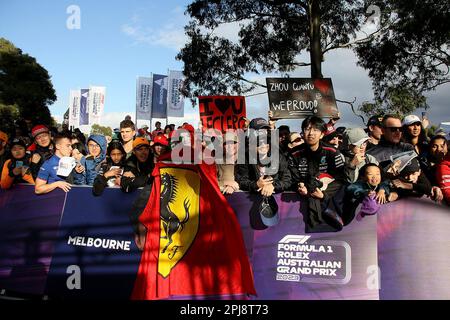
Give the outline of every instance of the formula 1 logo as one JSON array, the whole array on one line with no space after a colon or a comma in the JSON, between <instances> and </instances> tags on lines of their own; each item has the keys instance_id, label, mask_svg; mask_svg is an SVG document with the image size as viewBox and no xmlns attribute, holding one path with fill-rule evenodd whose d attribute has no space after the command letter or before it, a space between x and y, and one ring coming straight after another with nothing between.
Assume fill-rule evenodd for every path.
<instances>
[{"instance_id":1,"label":"formula 1 logo","mask_svg":"<svg viewBox=\"0 0 450 320\"><path fill-rule=\"evenodd\" d=\"M331 284L345 284L349 282L351 278L351 248L345 241L323 240L311 240L311 236L301 235L286 235L279 241L277 251L277 268L276 280L283 281L288 281Z\"/></svg>"}]
</instances>

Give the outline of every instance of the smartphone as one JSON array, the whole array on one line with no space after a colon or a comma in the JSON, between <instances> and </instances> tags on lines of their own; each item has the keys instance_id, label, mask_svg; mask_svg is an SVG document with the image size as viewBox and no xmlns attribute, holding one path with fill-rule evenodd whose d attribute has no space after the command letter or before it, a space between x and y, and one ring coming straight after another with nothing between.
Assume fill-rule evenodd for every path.
<instances>
[{"instance_id":1,"label":"smartphone","mask_svg":"<svg viewBox=\"0 0 450 320\"><path fill-rule=\"evenodd\" d=\"M18 168L23 167L23 161L16 161L16 163L15 167Z\"/></svg>"},{"instance_id":2,"label":"smartphone","mask_svg":"<svg viewBox=\"0 0 450 320\"><path fill-rule=\"evenodd\" d=\"M121 176L123 173L123 168L122 168L118 166L111 166L110 170L119 169L121 169L120 174Z\"/></svg>"}]
</instances>

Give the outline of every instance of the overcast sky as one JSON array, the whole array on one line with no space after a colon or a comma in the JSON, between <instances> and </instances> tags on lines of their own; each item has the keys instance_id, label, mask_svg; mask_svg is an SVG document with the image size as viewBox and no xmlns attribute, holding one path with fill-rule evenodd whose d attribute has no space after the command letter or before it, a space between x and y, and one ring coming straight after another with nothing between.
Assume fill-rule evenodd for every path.
<instances>
[{"instance_id":1,"label":"overcast sky","mask_svg":"<svg viewBox=\"0 0 450 320\"><path fill-rule=\"evenodd\" d=\"M106 98L103 124L114 128L128 113L134 118L136 90L136 76L148 76L152 73L167 74L167 70L182 70L182 63L175 60L175 56L185 43L184 26L188 20L183 14L189 1L173 0L143 2L138 0L116 1L99 0L95 1L79 0L75 3L81 10L81 28L77 30L67 30L66 23L69 16L66 10L74 1L58 0L45 0L39 1L17 0L15 1L0 1L0 37L5 37L25 52L33 56L49 71L58 99L50 108L52 114L59 120L67 109L70 89L85 88L91 85L106 86ZM365 70L357 66L355 56L351 50L339 50L328 53L322 66L324 77L332 78L336 99L352 101L356 97L355 108L363 101L371 101L373 97L370 80ZM432 123L438 124L443 121L450 121L450 84L428 94L429 114ZM268 104L267 93L246 98L248 117L267 116ZM337 103L342 116L340 126L362 126L361 120L352 113L348 105ZM198 120L198 109L185 102L185 118L170 118L169 121L177 124L187 121L196 124ZM235 40L238 28L238 24L227 24L215 32ZM291 73L291 77L309 77L310 73L308 67ZM290 125L294 131L300 129L300 120L287 120L279 123ZM272 75L247 75L264 83L264 78ZM263 88L255 90L255 93L264 92ZM421 109L415 113L420 115Z\"/></svg>"}]
</instances>

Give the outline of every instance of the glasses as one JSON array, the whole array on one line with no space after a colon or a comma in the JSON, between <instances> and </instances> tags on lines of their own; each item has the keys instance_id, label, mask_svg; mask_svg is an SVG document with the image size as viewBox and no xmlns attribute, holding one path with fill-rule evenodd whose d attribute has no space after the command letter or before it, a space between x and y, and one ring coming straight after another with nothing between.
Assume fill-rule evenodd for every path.
<instances>
[{"instance_id":1,"label":"glasses","mask_svg":"<svg viewBox=\"0 0 450 320\"><path fill-rule=\"evenodd\" d=\"M34 138L36 139L34 140L40 140L48 138L48 135L50 134L46 133L42 133L40 134Z\"/></svg>"},{"instance_id":2,"label":"glasses","mask_svg":"<svg viewBox=\"0 0 450 320\"><path fill-rule=\"evenodd\" d=\"M402 128L403 127L387 127L385 128L391 130L389 131L393 133L396 132L401 132Z\"/></svg>"},{"instance_id":3,"label":"glasses","mask_svg":"<svg viewBox=\"0 0 450 320\"><path fill-rule=\"evenodd\" d=\"M88 144L88 147L91 148L95 149L100 148L100 146L96 144Z\"/></svg>"},{"instance_id":4,"label":"glasses","mask_svg":"<svg viewBox=\"0 0 450 320\"><path fill-rule=\"evenodd\" d=\"M319 133L323 132L319 129L314 127L307 127L309 128L305 128L304 130L305 134L307 132Z\"/></svg>"},{"instance_id":5,"label":"glasses","mask_svg":"<svg viewBox=\"0 0 450 320\"><path fill-rule=\"evenodd\" d=\"M291 143L298 143L302 141L304 139L300 138L296 138L295 140L291 141Z\"/></svg>"}]
</instances>

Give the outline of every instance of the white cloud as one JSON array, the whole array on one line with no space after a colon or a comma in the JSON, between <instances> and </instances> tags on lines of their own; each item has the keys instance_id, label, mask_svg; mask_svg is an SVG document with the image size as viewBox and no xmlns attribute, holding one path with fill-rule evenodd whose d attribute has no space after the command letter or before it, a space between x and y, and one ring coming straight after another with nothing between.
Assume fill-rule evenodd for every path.
<instances>
[{"instance_id":1,"label":"white cloud","mask_svg":"<svg viewBox=\"0 0 450 320\"><path fill-rule=\"evenodd\" d=\"M153 28L146 26L141 23L142 20L140 16L136 14L133 15L130 22L121 26L121 32L134 40L135 44L146 44L152 46L159 46L179 51L184 46L187 41L187 37L184 31L184 27L188 20L184 15L182 7L178 6L172 10L172 18L160 28Z\"/></svg>"}]
</instances>

